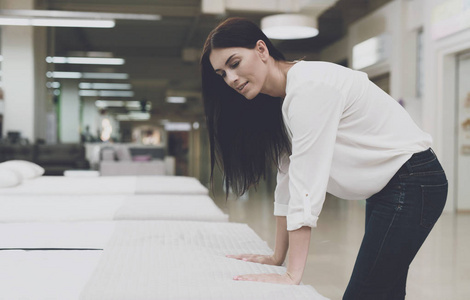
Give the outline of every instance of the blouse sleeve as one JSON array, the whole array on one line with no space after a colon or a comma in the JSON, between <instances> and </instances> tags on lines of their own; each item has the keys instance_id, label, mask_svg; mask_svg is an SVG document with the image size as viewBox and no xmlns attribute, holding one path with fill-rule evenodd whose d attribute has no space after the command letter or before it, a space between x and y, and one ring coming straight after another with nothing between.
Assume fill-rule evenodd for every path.
<instances>
[{"instance_id":1,"label":"blouse sleeve","mask_svg":"<svg viewBox=\"0 0 470 300\"><path fill-rule=\"evenodd\" d=\"M275 200L274 205L274 216L287 216L288 211L289 197L290 199L289 190L289 176L288 172L289 168L289 157L287 153L284 153L280 158L278 171L277 176L277 183L274 196Z\"/></svg>"},{"instance_id":2,"label":"blouse sleeve","mask_svg":"<svg viewBox=\"0 0 470 300\"><path fill-rule=\"evenodd\" d=\"M289 200L287 212L287 230L291 231L301 228L302 226L315 227L324 202L327 188L337 132L343 109L344 97L338 90L326 84L316 83L304 84L292 90L287 110L287 125L292 135L292 154L289 159L290 161L288 173Z\"/></svg>"}]
</instances>

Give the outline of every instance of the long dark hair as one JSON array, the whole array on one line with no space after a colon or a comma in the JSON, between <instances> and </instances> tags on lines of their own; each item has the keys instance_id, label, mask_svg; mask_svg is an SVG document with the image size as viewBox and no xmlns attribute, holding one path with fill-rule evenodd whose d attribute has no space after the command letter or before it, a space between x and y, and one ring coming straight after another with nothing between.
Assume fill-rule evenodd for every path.
<instances>
[{"instance_id":1,"label":"long dark hair","mask_svg":"<svg viewBox=\"0 0 470 300\"><path fill-rule=\"evenodd\" d=\"M283 54L276 49L255 23L243 18L229 18L217 26L208 36L204 46L201 58L202 88L205 112L210 144L211 168L211 185L213 181L214 168L216 164L221 168L224 174L226 193L228 198L229 188L238 196L242 195L252 186L256 186L261 178L265 178L266 173L270 171L274 163L277 167L280 155L291 152L291 148L282 117L282 99L264 94L259 94L253 100L248 100L226 84L222 77L215 73L209 59L212 49L238 47L253 49L259 40L264 41L271 56L277 61L285 61Z\"/></svg>"}]
</instances>

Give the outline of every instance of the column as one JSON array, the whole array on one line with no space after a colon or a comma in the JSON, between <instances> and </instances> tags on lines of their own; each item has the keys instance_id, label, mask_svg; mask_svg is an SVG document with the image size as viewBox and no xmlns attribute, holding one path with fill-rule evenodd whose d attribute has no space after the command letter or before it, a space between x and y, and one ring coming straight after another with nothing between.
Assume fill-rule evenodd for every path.
<instances>
[{"instance_id":1,"label":"column","mask_svg":"<svg viewBox=\"0 0 470 300\"><path fill-rule=\"evenodd\" d=\"M45 59L47 46L45 28L36 28L25 26L2 26L1 39L1 53L3 57L2 68L2 73L4 96L4 112L3 133L5 134L9 131L16 131L20 132L23 138L27 138L30 142L34 142L38 138L45 138L45 133L46 97L45 76L46 64ZM0 9L34 9L34 0L2 0Z\"/></svg>"},{"instance_id":2,"label":"column","mask_svg":"<svg viewBox=\"0 0 470 300\"><path fill-rule=\"evenodd\" d=\"M59 141L63 143L80 143L80 98L79 94L78 81L74 80L63 80L61 83L61 89L59 115Z\"/></svg>"}]
</instances>

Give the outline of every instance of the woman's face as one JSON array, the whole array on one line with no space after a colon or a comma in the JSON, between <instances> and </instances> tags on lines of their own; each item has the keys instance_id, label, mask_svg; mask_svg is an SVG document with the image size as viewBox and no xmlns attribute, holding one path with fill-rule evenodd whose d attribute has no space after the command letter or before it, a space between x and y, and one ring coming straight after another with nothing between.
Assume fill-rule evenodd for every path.
<instances>
[{"instance_id":1,"label":"woman's face","mask_svg":"<svg viewBox=\"0 0 470 300\"><path fill-rule=\"evenodd\" d=\"M269 56L267 52L266 48L262 49L257 45L254 49L249 49L240 47L213 49L209 57L212 66L216 74L222 77L226 83L228 85L247 99L251 100L261 92L265 83L267 75L267 67L265 63L266 59L266 55Z\"/></svg>"}]
</instances>

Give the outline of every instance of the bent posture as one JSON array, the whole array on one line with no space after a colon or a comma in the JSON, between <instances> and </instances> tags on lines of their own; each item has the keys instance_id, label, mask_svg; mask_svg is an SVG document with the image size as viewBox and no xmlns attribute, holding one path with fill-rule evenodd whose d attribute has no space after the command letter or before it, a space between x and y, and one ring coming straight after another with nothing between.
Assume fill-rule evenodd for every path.
<instances>
[{"instance_id":1,"label":"bent posture","mask_svg":"<svg viewBox=\"0 0 470 300\"><path fill-rule=\"evenodd\" d=\"M431 148L432 137L420 129L398 103L370 81L365 73L326 62L286 61L283 56L256 25L245 19L231 18L218 25L208 36L201 59L203 94L210 142L212 171L216 163L223 169L227 189L241 195L251 186L257 184L274 162L278 167L274 212L277 222L276 244L273 256L250 254L229 256L237 259L275 265L283 264L288 251L287 274L241 274L233 279L290 284L300 284L306 263L311 229L316 226L327 192L339 197L352 200L367 199L365 233L350 280L343 299L404 299L408 267L443 210L447 194L447 179L439 162Z\"/></svg>"}]
</instances>

